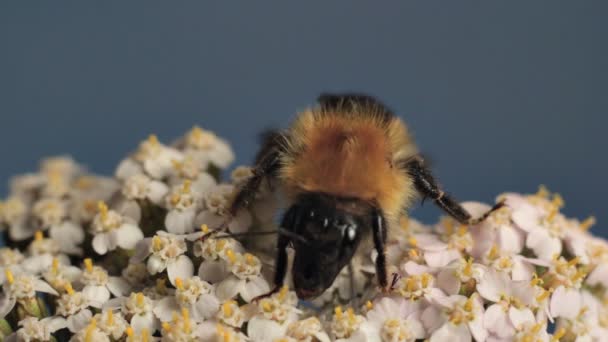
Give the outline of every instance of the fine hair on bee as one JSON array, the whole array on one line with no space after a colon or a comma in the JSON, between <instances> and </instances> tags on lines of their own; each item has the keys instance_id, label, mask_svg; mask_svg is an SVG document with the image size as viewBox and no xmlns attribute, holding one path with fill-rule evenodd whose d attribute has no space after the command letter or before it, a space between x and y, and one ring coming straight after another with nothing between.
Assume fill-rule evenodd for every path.
<instances>
[{"instance_id":1,"label":"fine hair on bee","mask_svg":"<svg viewBox=\"0 0 608 342\"><path fill-rule=\"evenodd\" d=\"M289 129L267 133L256 157L252 175L236 193L229 209L230 216L253 203L262 184L267 181L280 189L286 203L277 234L274 287L268 296L281 288L286 277L288 258L286 247L291 246L295 252L292 270L294 288L299 298L306 299L317 297L330 287L341 270L348 265L358 251L369 252L369 246L377 250L375 262L377 280L381 289L388 291L391 285L387 275L385 245L390 234L397 233L398 222L417 196L431 199L443 211L460 223L470 225L481 222L493 211L501 207L500 203L481 216L474 218L453 198L441 189L418 150L404 122L382 103L368 95L348 93L344 94L323 94L317 99L318 104L299 113Z\"/></svg>"}]
</instances>

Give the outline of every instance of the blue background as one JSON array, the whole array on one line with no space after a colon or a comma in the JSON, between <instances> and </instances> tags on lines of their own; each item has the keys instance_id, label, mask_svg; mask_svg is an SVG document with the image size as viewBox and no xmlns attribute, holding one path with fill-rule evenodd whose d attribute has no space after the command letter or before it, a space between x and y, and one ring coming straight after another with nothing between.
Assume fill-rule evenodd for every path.
<instances>
[{"instance_id":1,"label":"blue background","mask_svg":"<svg viewBox=\"0 0 608 342\"><path fill-rule=\"evenodd\" d=\"M373 93L390 105L409 123L423 152L432 157L437 174L446 188L460 199L489 201L504 190L534 192L542 182L566 198L566 213L583 218L592 213L600 218L596 233L608 226L608 213L605 209L608 162L605 136L608 107L607 1L425 1L227 2L179 1L51 2L1 1L0 8L0 179L35 168L40 157L67 152L97 172L110 174L118 161L152 131L167 142L197 123L231 140L240 163L249 163L256 149L256 133L267 127L285 127L297 112L313 102L318 92L352 90ZM414 216L433 221L439 213L429 204L414 210Z\"/></svg>"}]
</instances>

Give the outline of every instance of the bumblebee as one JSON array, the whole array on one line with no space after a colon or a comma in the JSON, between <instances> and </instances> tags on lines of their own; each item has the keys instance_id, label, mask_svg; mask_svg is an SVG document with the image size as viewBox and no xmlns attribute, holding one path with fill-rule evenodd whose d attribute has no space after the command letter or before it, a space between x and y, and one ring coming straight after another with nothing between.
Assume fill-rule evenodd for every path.
<instances>
[{"instance_id":1,"label":"bumblebee","mask_svg":"<svg viewBox=\"0 0 608 342\"><path fill-rule=\"evenodd\" d=\"M267 134L256 157L252 175L235 195L230 208L232 214L251 205L264 180L279 186L287 203L278 231L273 293L282 286L288 267L287 247L292 246L295 251L292 270L294 287L299 299L315 298L329 288L342 269L347 266L358 250L368 251L373 246L378 253L375 263L378 284L384 291L390 288L386 269L385 246L391 227L396 227L400 217L418 195L431 199L450 216L462 224L472 225L484 220L499 204L480 217L474 218L453 198L441 189L419 152L405 124L386 106L371 96L360 94L322 94L318 99L318 105L300 113L288 130Z\"/></svg>"}]
</instances>

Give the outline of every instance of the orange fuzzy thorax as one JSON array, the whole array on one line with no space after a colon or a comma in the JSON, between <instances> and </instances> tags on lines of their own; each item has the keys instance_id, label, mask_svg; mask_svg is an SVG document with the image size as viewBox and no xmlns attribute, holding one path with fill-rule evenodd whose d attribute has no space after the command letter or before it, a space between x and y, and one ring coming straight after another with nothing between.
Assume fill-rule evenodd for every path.
<instances>
[{"instance_id":1,"label":"orange fuzzy thorax","mask_svg":"<svg viewBox=\"0 0 608 342\"><path fill-rule=\"evenodd\" d=\"M387 124L372 115L342 114L323 115L313 112L306 112L301 115L290 131L292 139L290 149L286 157L290 161L285 163L280 176L283 180L289 194L293 196L300 192L321 192L337 196L361 199L379 205L389 220L396 219L413 194L411 180L408 175L394 165L395 161L408 153L413 154L415 150L409 139L406 129L402 122L396 118Z\"/></svg>"}]
</instances>

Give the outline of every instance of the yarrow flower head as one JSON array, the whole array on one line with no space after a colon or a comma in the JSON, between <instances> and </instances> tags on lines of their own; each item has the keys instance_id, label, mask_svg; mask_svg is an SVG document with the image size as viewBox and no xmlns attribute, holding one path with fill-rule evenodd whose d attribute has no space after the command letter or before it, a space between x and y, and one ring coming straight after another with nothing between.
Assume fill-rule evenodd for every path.
<instances>
[{"instance_id":1,"label":"yarrow flower head","mask_svg":"<svg viewBox=\"0 0 608 342\"><path fill-rule=\"evenodd\" d=\"M384 252L361 244L356 255L322 294L313 300L300 300L289 287L293 278L291 266L296 252L288 243L285 287L273 283L277 238L295 238L298 232L277 229L275 217L283 197L272 182L263 182L246 207L235 210L233 203L239 191L257 174L255 167L239 166L223 178L221 173L234 158L228 143L213 133L196 126L169 146L152 134L118 165L114 177L95 176L69 157L56 157L41 162L40 170L13 178L6 199L0 202L0 230L7 242L0 250L0 339L7 341L103 341L304 342L505 341L542 342L606 340L608 324L608 242L593 235L594 217L578 220L562 214L563 198L543 187L535 194L503 193L496 198L501 207L477 202L461 203L471 217L480 217L495 208L484 220L469 226L447 216L429 226L406 216L391 218ZM383 256L386 267L386 286L379 287L376 273Z\"/></svg>"}]
</instances>

